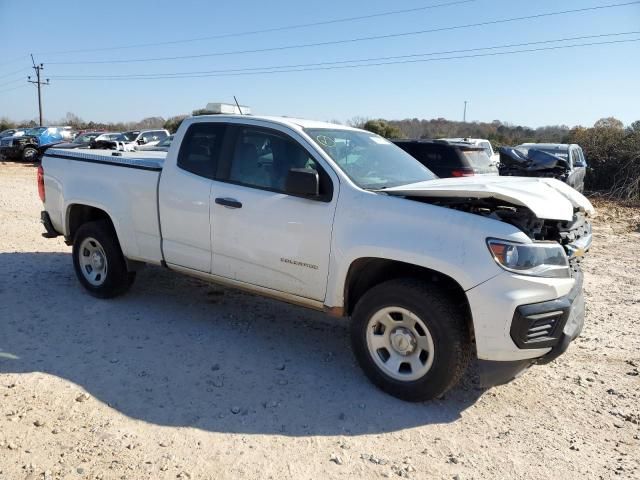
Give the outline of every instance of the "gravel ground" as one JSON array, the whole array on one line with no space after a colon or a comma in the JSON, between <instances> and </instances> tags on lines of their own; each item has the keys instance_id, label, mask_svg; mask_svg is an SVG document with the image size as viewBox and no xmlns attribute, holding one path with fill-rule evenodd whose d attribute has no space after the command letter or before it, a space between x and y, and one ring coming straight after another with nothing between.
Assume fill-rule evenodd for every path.
<instances>
[{"instance_id":1,"label":"gravel ground","mask_svg":"<svg viewBox=\"0 0 640 480\"><path fill-rule=\"evenodd\" d=\"M509 385L480 390L472 373L442 400L411 405L385 395L372 386L357 367L349 346L345 321L284 304L208 284L153 267L142 271L129 295L104 302L84 293L73 273L70 250L60 239L42 239L34 166L0 163L0 479L206 479L461 478L640 478L640 266L637 255L640 244L640 210L600 202L595 227L595 245L586 264L587 319L583 334L560 359L550 365L534 367Z\"/></svg>"}]
</instances>

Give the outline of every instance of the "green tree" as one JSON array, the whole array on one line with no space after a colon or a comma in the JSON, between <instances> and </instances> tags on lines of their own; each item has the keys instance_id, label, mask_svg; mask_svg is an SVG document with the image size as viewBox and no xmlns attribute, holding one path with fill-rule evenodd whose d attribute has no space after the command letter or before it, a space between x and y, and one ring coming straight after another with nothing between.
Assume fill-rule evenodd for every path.
<instances>
[{"instance_id":1,"label":"green tree","mask_svg":"<svg viewBox=\"0 0 640 480\"><path fill-rule=\"evenodd\" d=\"M383 120L370 120L365 123L363 127L364 129L377 134L386 138L404 138L405 136L400 128L394 125L390 125L390 124Z\"/></svg>"},{"instance_id":2,"label":"green tree","mask_svg":"<svg viewBox=\"0 0 640 480\"><path fill-rule=\"evenodd\" d=\"M3 130L15 128L16 124L8 119L3 117L4 118L0 118L0 131L4 131Z\"/></svg>"},{"instance_id":3,"label":"green tree","mask_svg":"<svg viewBox=\"0 0 640 480\"><path fill-rule=\"evenodd\" d=\"M173 134L177 131L184 119L188 117L187 115L180 115L172 117L171 117L165 121L163 127L171 133Z\"/></svg>"},{"instance_id":4,"label":"green tree","mask_svg":"<svg viewBox=\"0 0 640 480\"><path fill-rule=\"evenodd\" d=\"M591 190L606 191L617 197L627 199L640 199L640 121L632 123L630 127L626 129L621 121L612 117L597 120L592 128L576 127L571 130L568 135L568 143L578 143L583 149L590 167L586 180L586 187Z\"/></svg>"}]
</instances>

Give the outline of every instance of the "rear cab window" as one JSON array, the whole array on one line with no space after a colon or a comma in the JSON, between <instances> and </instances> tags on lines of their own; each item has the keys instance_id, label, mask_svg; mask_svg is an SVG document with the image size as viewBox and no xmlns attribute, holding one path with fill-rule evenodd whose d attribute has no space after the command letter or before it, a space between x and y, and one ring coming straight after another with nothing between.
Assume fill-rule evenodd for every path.
<instances>
[{"instance_id":1,"label":"rear cab window","mask_svg":"<svg viewBox=\"0 0 640 480\"><path fill-rule=\"evenodd\" d=\"M215 178L225 133L227 126L221 123L193 123L186 132L180 147L177 162L178 167L191 173L211 179Z\"/></svg>"}]
</instances>

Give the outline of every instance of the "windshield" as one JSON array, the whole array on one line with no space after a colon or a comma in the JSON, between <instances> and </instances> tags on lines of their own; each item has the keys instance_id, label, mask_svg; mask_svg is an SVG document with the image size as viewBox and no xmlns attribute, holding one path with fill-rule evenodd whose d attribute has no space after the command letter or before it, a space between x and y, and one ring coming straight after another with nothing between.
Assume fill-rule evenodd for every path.
<instances>
[{"instance_id":1,"label":"windshield","mask_svg":"<svg viewBox=\"0 0 640 480\"><path fill-rule=\"evenodd\" d=\"M140 133L140 131L129 131L131 132L126 132L122 133L118 139L120 141L129 141L129 142L133 141L137 138Z\"/></svg>"},{"instance_id":2,"label":"windshield","mask_svg":"<svg viewBox=\"0 0 640 480\"><path fill-rule=\"evenodd\" d=\"M545 148L531 147L532 150L538 150L548 154L554 155L561 158L566 159L568 159L568 151L566 150L551 149Z\"/></svg>"},{"instance_id":3,"label":"windshield","mask_svg":"<svg viewBox=\"0 0 640 480\"><path fill-rule=\"evenodd\" d=\"M472 149L468 149L460 148L464 156L469 162L472 167L478 168L489 167L491 163L490 159L485 150L480 148Z\"/></svg>"},{"instance_id":4,"label":"windshield","mask_svg":"<svg viewBox=\"0 0 640 480\"><path fill-rule=\"evenodd\" d=\"M168 147L170 146L173 139L173 135L168 136L168 137L157 144L158 147Z\"/></svg>"},{"instance_id":5,"label":"windshield","mask_svg":"<svg viewBox=\"0 0 640 480\"><path fill-rule=\"evenodd\" d=\"M25 135L32 135L37 136L46 131L46 127L38 127L34 128L31 128L25 131Z\"/></svg>"},{"instance_id":6,"label":"windshield","mask_svg":"<svg viewBox=\"0 0 640 480\"><path fill-rule=\"evenodd\" d=\"M93 133L89 134L84 134L77 137L74 141L74 143L89 143L100 135L99 133Z\"/></svg>"},{"instance_id":7,"label":"windshield","mask_svg":"<svg viewBox=\"0 0 640 480\"><path fill-rule=\"evenodd\" d=\"M434 179L435 175L411 156L384 138L369 132L338 129L305 129L306 133L330 156L352 181L362 188L369 189L376 189L387 188Z\"/></svg>"}]
</instances>

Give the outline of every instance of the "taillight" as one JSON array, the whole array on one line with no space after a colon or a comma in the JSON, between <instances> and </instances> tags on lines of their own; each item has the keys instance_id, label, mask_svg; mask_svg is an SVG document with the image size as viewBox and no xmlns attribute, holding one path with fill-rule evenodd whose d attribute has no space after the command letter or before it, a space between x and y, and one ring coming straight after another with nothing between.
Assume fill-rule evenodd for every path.
<instances>
[{"instance_id":1,"label":"taillight","mask_svg":"<svg viewBox=\"0 0 640 480\"><path fill-rule=\"evenodd\" d=\"M475 174L473 168L463 167L461 168L452 170L451 172L451 176L454 177L463 177L474 176Z\"/></svg>"},{"instance_id":2,"label":"taillight","mask_svg":"<svg viewBox=\"0 0 640 480\"><path fill-rule=\"evenodd\" d=\"M37 171L37 180L39 197L44 204L45 201L45 194L44 175L44 171L42 165L39 165Z\"/></svg>"}]
</instances>

